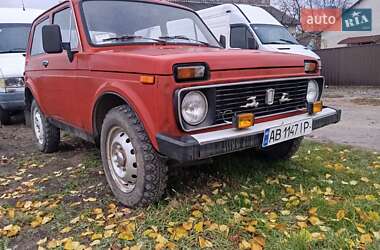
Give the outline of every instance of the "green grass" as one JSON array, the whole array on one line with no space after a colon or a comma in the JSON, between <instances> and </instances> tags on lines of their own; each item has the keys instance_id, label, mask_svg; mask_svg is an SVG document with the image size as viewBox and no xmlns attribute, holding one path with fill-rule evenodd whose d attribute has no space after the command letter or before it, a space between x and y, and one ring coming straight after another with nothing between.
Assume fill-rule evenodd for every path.
<instances>
[{"instance_id":1,"label":"green grass","mask_svg":"<svg viewBox=\"0 0 380 250\"><path fill-rule=\"evenodd\" d=\"M199 249L199 236L212 243L212 249L233 249L244 248L244 242L251 243L261 237L265 239L265 249L351 249L355 248L380 249L379 235L380 231L380 188L380 157L377 153L340 146L314 143L306 141L299 152L291 161L274 163L261 160L253 160L246 154L240 154L218 158L212 165L190 167L180 170L170 178L168 192L165 199L147 208L128 211L118 204L117 211L118 215L108 207L110 203L117 204L104 181L104 176L100 171L101 162L96 152L88 152L83 160L83 168L73 173L65 173L59 177L50 179L49 182L59 181L63 185L55 191L42 189L29 200L40 200L44 197L54 200L54 195L62 195L62 200L56 207L23 211L16 209L18 216L11 221L22 227L18 236L9 238L4 236L0 239L0 250L29 240L33 244L42 238L48 237L48 242L54 239L61 240L69 237L88 247L93 241L90 236L82 237L81 233L87 230L104 234L106 225L113 224L118 225L124 221L136 223L136 227L133 231L134 240L121 240L117 234L124 231L119 227L112 228L115 234L108 238L102 237L98 245L93 246L93 249L116 248L139 245L144 249L154 249L159 241L146 235L148 229L153 229L180 249ZM31 216L41 210L56 215L51 222L34 229L29 226ZM197 232L194 227L185 230L185 236L176 240L173 231L190 220L194 224L204 222L203 230ZM95 219L94 208L103 208L104 217ZM68 226L74 228L69 233L63 234L58 232ZM81 220L75 224L70 224L70 220L81 215ZM92 202L83 202L87 197L94 197L98 200ZM337 220L337 214L340 210L344 211L344 216ZM301 217L305 217L304 228L300 227ZM319 224L312 223L312 216L318 218ZM201 216L194 216L193 211L201 211ZM255 232L248 230L249 225L253 225ZM80 192L74 195L69 192L73 190ZM72 207L79 200L78 206Z\"/></svg>"}]
</instances>

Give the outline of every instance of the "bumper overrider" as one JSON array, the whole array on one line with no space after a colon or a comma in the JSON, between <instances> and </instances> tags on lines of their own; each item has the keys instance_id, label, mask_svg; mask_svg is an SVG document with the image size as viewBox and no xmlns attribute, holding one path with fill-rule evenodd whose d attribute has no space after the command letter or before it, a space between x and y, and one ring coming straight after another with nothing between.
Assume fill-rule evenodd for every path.
<instances>
[{"instance_id":1,"label":"bumper overrider","mask_svg":"<svg viewBox=\"0 0 380 250\"><path fill-rule=\"evenodd\" d=\"M242 150L250 148L257 148L261 147L265 129L279 126L307 119L312 118L313 120L313 130L319 129L328 125L338 123L341 119L341 111L330 107L325 107L322 111L316 114L311 115L307 114L303 114L267 122L259 123L250 128L241 130L234 128L215 131L197 134L176 138L161 134L157 134L157 140L160 153L174 160L181 162L195 161Z\"/></svg>"}]
</instances>

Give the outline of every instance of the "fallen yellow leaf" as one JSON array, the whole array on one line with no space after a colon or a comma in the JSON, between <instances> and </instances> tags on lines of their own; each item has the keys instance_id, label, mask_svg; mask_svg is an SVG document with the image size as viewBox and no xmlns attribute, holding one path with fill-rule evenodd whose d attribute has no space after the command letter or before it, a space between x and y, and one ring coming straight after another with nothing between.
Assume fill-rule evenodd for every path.
<instances>
[{"instance_id":1,"label":"fallen yellow leaf","mask_svg":"<svg viewBox=\"0 0 380 250\"><path fill-rule=\"evenodd\" d=\"M17 235L20 231L21 230L20 226L11 224L7 226L2 229L6 232L6 236L9 237L13 237Z\"/></svg>"},{"instance_id":2,"label":"fallen yellow leaf","mask_svg":"<svg viewBox=\"0 0 380 250\"><path fill-rule=\"evenodd\" d=\"M336 215L337 220L343 220L341 219L345 218L345 210L342 209L338 211Z\"/></svg>"},{"instance_id":3,"label":"fallen yellow leaf","mask_svg":"<svg viewBox=\"0 0 380 250\"><path fill-rule=\"evenodd\" d=\"M188 236L188 232L181 226L180 227L176 227L173 231L173 234L172 235L174 240L178 241L179 240L183 238Z\"/></svg>"},{"instance_id":4,"label":"fallen yellow leaf","mask_svg":"<svg viewBox=\"0 0 380 250\"><path fill-rule=\"evenodd\" d=\"M367 244L372 243L373 239L372 241L372 237L371 234L363 234L362 236L361 234L360 241L361 243L366 245Z\"/></svg>"},{"instance_id":5,"label":"fallen yellow leaf","mask_svg":"<svg viewBox=\"0 0 380 250\"><path fill-rule=\"evenodd\" d=\"M196 210L192 212L192 215L196 218L200 218L204 215L203 214L201 211L197 210Z\"/></svg>"},{"instance_id":6,"label":"fallen yellow leaf","mask_svg":"<svg viewBox=\"0 0 380 250\"><path fill-rule=\"evenodd\" d=\"M194 230L198 233L203 232L203 222L198 222L198 223L194 225Z\"/></svg>"},{"instance_id":7,"label":"fallen yellow leaf","mask_svg":"<svg viewBox=\"0 0 380 250\"><path fill-rule=\"evenodd\" d=\"M80 218L79 216L75 218L70 221L70 224L75 224L79 222Z\"/></svg>"},{"instance_id":8,"label":"fallen yellow leaf","mask_svg":"<svg viewBox=\"0 0 380 250\"><path fill-rule=\"evenodd\" d=\"M91 238L92 241L99 239L101 239L103 237L102 233L96 233L92 235Z\"/></svg>"},{"instance_id":9,"label":"fallen yellow leaf","mask_svg":"<svg viewBox=\"0 0 380 250\"><path fill-rule=\"evenodd\" d=\"M309 222L313 225L321 225L322 223L319 218L315 216L311 216L309 219Z\"/></svg>"},{"instance_id":10,"label":"fallen yellow leaf","mask_svg":"<svg viewBox=\"0 0 380 250\"><path fill-rule=\"evenodd\" d=\"M191 222L186 222L182 224L183 228L188 231L192 229L193 223Z\"/></svg>"},{"instance_id":11,"label":"fallen yellow leaf","mask_svg":"<svg viewBox=\"0 0 380 250\"><path fill-rule=\"evenodd\" d=\"M212 248L213 246L212 242L209 241L209 240L202 238L204 237L199 236L198 239L199 245L201 249L208 248Z\"/></svg>"},{"instance_id":12,"label":"fallen yellow leaf","mask_svg":"<svg viewBox=\"0 0 380 250\"><path fill-rule=\"evenodd\" d=\"M70 232L72 229L71 227L66 227L64 228L59 232L63 234L66 233Z\"/></svg>"},{"instance_id":13,"label":"fallen yellow leaf","mask_svg":"<svg viewBox=\"0 0 380 250\"><path fill-rule=\"evenodd\" d=\"M112 231L114 230L106 230L104 233L104 238L108 238L112 236L114 232Z\"/></svg>"},{"instance_id":14,"label":"fallen yellow leaf","mask_svg":"<svg viewBox=\"0 0 380 250\"><path fill-rule=\"evenodd\" d=\"M243 250L248 249L252 248L251 247L251 244L247 241L246 240L242 240L241 244L240 242L239 244L239 248Z\"/></svg>"},{"instance_id":15,"label":"fallen yellow leaf","mask_svg":"<svg viewBox=\"0 0 380 250\"><path fill-rule=\"evenodd\" d=\"M46 224L51 221L54 217L54 214L49 214L45 216L44 216L41 223L42 225Z\"/></svg>"}]
</instances>

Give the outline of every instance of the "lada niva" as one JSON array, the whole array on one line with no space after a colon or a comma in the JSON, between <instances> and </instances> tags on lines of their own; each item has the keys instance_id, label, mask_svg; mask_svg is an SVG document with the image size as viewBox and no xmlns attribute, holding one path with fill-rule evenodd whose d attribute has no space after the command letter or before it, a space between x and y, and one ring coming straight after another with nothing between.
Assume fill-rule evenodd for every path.
<instances>
[{"instance_id":1,"label":"lada niva","mask_svg":"<svg viewBox=\"0 0 380 250\"><path fill-rule=\"evenodd\" d=\"M184 163L195 162L216 156L246 149L258 150L271 159L286 160L297 151L303 137L314 130L340 121L341 111L323 106L321 99L324 81L320 75L318 62L306 56L248 50L227 50L222 47L226 40L222 36L219 42L195 12L184 7L162 1L92 0L65 0L36 19L33 25L26 56L25 97L37 146L43 152L50 153L58 150L61 129L100 145L105 175L114 194L120 202L130 207L145 206L160 199L166 188L168 162Z\"/></svg>"}]
</instances>

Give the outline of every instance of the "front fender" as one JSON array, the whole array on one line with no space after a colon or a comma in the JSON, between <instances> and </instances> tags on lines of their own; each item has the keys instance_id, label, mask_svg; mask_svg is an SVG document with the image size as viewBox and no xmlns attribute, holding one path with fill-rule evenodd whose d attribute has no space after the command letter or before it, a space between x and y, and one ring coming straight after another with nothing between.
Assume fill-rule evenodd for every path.
<instances>
[{"instance_id":1,"label":"front fender","mask_svg":"<svg viewBox=\"0 0 380 250\"><path fill-rule=\"evenodd\" d=\"M114 81L103 84L96 92L94 101L92 104L92 118L91 122L92 126L91 130L96 134L94 120L94 116L97 108L97 104L102 97L108 94L112 94L117 96L124 100L134 111L143 125L147 134L149 137L154 147L157 149L157 143L156 138L157 130L156 126L154 122L154 115L156 114L157 108L154 101L157 93L157 86L153 85L143 85L137 81Z\"/></svg>"}]
</instances>

